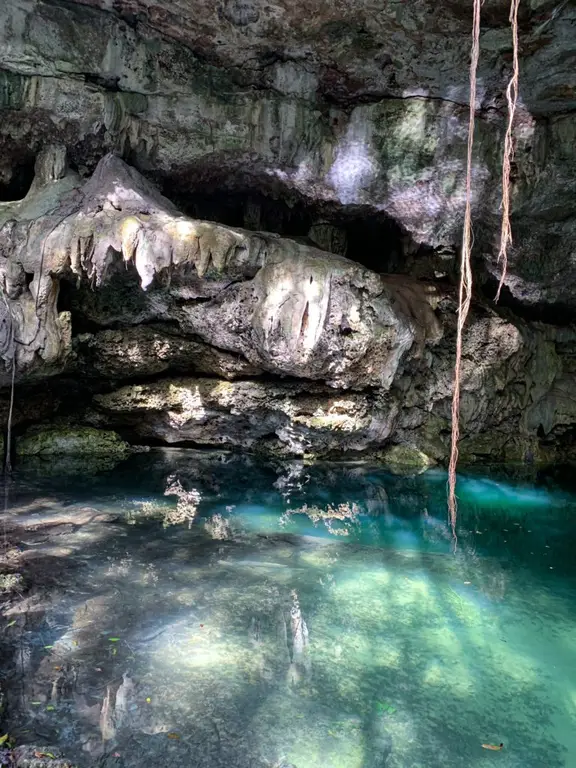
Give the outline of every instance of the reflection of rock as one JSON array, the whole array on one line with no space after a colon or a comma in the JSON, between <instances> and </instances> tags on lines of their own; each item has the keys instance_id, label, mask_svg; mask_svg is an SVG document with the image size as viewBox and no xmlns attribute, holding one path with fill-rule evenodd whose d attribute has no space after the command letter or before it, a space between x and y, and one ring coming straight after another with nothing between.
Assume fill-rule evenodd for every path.
<instances>
[{"instance_id":1,"label":"reflection of rock","mask_svg":"<svg viewBox=\"0 0 576 768\"><path fill-rule=\"evenodd\" d=\"M338 515L339 505L349 505L349 511L359 510L359 515L382 516L385 523L393 524L395 517L411 509L418 510L418 518L424 510L429 510L426 527L437 526L444 532L448 532L445 510L446 477L443 471L435 469L405 477L391 473L378 462L365 461L305 462L305 482L291 484L289 500L285 496L283 482L292 463L282 459L219 451L167 449L162 448L129 458L130 475L138 478L137 495L156 495L159 488L165 488L167 477L176 478L185 491L195 491L211 504L230 508L230 518L233 525L239 499L250 501L261 495L271 507L284 511L288 518L290 512L307 505L320 511L317 521L322 524L322 515L329 514L328 506L332 506ZM512 464L491 468L492 476L506 483L525 483L539 485L541 477L546 477L537 465ZM125 490L125 472L119 470L116 481L112 472L106 479L106 488L115 481ZM270 540L290 543L292 534L288 532L270 533ZM511 511L506 505L506 493L502 490L500 516L506 520ZM470 509L466 503L459 514L465 527ZM443 512L434 520L436 505ZM350 536L354 535L357 526L350 526ZM479 466L478 475L482 477L483 468ZM246 480L249 475L251 481L247 489ZM95 481L94 489L102 487ZM472 518L470 526L477 526Z\"/></svg>"},{"instance_id":2,"label":"reflection of rock","mask_svg":"<svg viewBox=\"0 0 576 768\"><path fill-rule=\"evenodd\" d=\"M50 477L56 478L92 475L109 471L124 460L127 454L110 455L100 454L94 455L86 454L78 456L72 455L48 455L26 456L20 457L18 468L27 476L46 479Z\"/></svg>"},{"instance_id":3,"label":"reflection of rock","mask_svg":"<svg viewBox=\"0 0 576 768\"><path fill-rule=\"evenodd\" d=\"M195 489L185 490L176 476L173 475L167 478L167 483L164 496L176 496L178 500L175 510L167 508L163 511L164 524L166 525L187 523L190 528L196 516L198 509L198 505L201 500L199 492Z\"/></svg>"},{"instance_id":4,"label":"reflection of rock","mask_svg":"<svg viewBox=\"0 0 576 768\"><path fill-rule=\"evenodd\" d=\"M122 682L116 692L115 711L116 727L122 727L129 716L129 709L135 694L135 687L133 682L126 672L122 674Z\"/></svg>"},{"instance_id":5,"label":"reflection of rock","mask_svg":"<svg viewBox=\"0 0 576 768\"><path fill-rule=\"evenodd\" d=\"M292 607L290 613L290 623L291 659L288 671L288 682L291 684L297 684L310 674L311 670L311 660L309 654L309 635L307 626L302 614L298 597L297 592L293 590L292 595Z\"/></svg>"},{"instance_id":6,"label":"reflection of rock","mask_svg":"<svg viewBox=\"0 0 576 768\"><path fill-rule=\"evenodd\" d=\"M234 536L231 523L221 514L214 514L205 522L204 527L210 537L216 540L228 540L233 538Z\"/></svg>"},{"instance_id":7,"label":"reflection of rock","mask_svg":"<svg viewBox=\"0 0 576 768\"><path fill-rule=\"evenodd\" d=\"M305 464L301 461L292 461L285 463L284 467L285 471L279 476L273 486L281 492L287 503L289 504L291 492L298 490L302 490L308 479L305 470Z\"/></svg>"},{"instance_id":8,"label":"reflection of rock","mask_svg":"<svg viewBox=\"0 0 576 768\"><path fill-rule=\"evenodd\" d=\"M335 506L330 504L323 507L305 504L300 507L286 509L280 520L283 525L294 515L305 515L316 525L322 522L330 533L341 536L349 535L350 531L352 525L358 524L358 519L360 512L360 507L355 503L346 502Z\"/></svg>"},{"instance_id":9,"label":"reflection of rock","mask_svg":"<svg viewBox=\"0 0 576 768\"><path fill-rule=\"evenodd\" d=\"M114 721L114 696L113 686L109 685L106 688L106 693L103 700L99 720L99 726L103 742L113 740L116 734L116 729Z\"/></svg>"},{"instance_id":10,"label":"reflection of rock","mask_svg":"<svg viewBox=\"0 0 576 768\"><path fill-rule=\"evenodd\" d=\"M121 684L111 684L106 687L106 692L101 705L99 719L99 727L103 742L112 741L116 739L117 734L122 728L139 731L146 734L166 733L169 729L167 725L156 718L153 713L136 702L136 686L127 673L123 673Z\"/></svg>"}]
</instances>

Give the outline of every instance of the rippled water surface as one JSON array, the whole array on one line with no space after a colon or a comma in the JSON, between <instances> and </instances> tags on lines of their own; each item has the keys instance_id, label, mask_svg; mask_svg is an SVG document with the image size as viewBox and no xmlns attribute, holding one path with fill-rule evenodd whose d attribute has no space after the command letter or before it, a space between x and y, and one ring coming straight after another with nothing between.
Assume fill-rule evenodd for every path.
<instances>
[{"instance_id":1,"label":"rippled water surface","mask_svg":"<svg viewBox=\"0 0 576 768\"><path fill-rule=\"evenodd\" d=\"M506 768L574 768L576 762L576 499L565 486L543 479L529 483L478 473L460 478L457 541L446 522L445 475L435 470L415 477L394 476L369 465L268 464L237 456L171 451L138 456L119 469L86 477L19 473L11 488L5 522L11 540L21 539L19 559L25 582L0 617L7 730L20 742L57 746L79 766L240 768L442 768L497 765ZM481 747L502 744L501 752Z\"/></svg>"}]
</instances>

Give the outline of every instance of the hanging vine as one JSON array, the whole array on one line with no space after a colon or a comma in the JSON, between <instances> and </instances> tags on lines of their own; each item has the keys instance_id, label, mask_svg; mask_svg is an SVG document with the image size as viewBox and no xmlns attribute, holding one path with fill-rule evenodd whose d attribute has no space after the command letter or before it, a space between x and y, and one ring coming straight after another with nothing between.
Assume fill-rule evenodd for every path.
<instances>
[{"instance_id":1,"label":"hanging vine","mask_svg":"<svg viewBox=\"0 0 576 768\"><path fill-rule=\"evenodd\" d=\"M511 0L510 19L512 32L513 50L513 72L506 91L508 114L508 120L505 138L502 169L502 220L500 245L498 257L498 263L502 262L502 271L495 299L496 303L499 299L506 276L507 270L507 248L512 245L512 236L510 220L510 183L511 167L514 156L514 146L513 129L518 97L519 67L518 16L519 0Z\"/></svg>"},{"instance_id":2,"label":"hanging vine","mask_svg":"<svg viewBox=\"0 0 576 768\"><path fill-rule=\"evenodd\" d=\"M11 369L11 381L10 398L6 432L4 476L4 505L3 528L3 551L4 557L8 549L7 530L6 518L9 507L10 483L10 478L12 470L11 455L11 449L12 425L15 389L16 359L15 325L11 307L5 291L0 287L2 298L0 305L0 355L6 366L10 363Z\"/></svg>"},{"instance_id":3,"label":"hanging vine","mask_svg":"<svg viewBox=\"0 0 576 768\"><path fill-rule=\"evenodd\" d=\"M451 418L451 447L448 478L448 505L453 536L455 537L457 508L456 491L456 472L458 457L461 375L463 332L471 301L473 284L471 264L472 236L471 209L473 148L474 140L477 72L479 56L479 47L481 0L474 0L474 9L469 88L470 86L470 97L465 196L466 200L461 255L456 350Z\"/></svg>"},{"instance_id":4,"label":"hanging vine","mask_svg":"<svg viewBox=\"0 0 576 768\"><path fill-rule=\"evenodd\" d=\"M2 296L2 302L0 305L0 327L2 330L2 338L0 342L0 354L6 366L10 365L11 375L11 383L9 407L6 429L5 460L4 469L7 476L12 472L11 455L11 450L12 424L14 403L15 387L16 360L15 325L10 304L4 290L0 289Z\"/></svg>"},{"instance_id":5,"label":"hanging vine","mask_svg":"<svg viewBox=\"0 0 576 768\"><path fill-rule=\"evenodd\" d=\"M451 446L448 479L448 504L453 537L456 538L457 499L456 494L456 472L458 460L458 449L461 393L461 373L463 332L470 306L472 295L472 284L471 253L473 241L471 214L472 162L474 138L477 71L479 56L479 43L481 0L474 0L474 5L470 73L470 100L466 179L466 202L461 256L456 350L451 418ZM506 91L508 118L504 147L502 169L502 217L501 234L498 263L502 262L502 270L495 301L498 301L505 280L507 269L507 249L513 243L510 220L510 184L511 168L514 156L514 146L513 129L518 97L519 67L518 16L519 0L511 0L509 20L511 25L513 45L513 72Z\"/></svg>"}]
</instances>

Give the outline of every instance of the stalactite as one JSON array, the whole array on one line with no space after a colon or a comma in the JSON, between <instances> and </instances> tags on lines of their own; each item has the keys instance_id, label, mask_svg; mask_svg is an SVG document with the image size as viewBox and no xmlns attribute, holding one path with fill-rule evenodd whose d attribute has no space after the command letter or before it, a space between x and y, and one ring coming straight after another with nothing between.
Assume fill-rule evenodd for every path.
<instances>
[{"instance_id":1,"label":"stalactite","mask_svg":"<svg viewBox=\"0 0 576 768\"><path fill-rule=\"evenodd\" d=\"M499 299L506 276L507 270L507 248L512 245L512 236L510 220L510 182L511 166L514 155L514 146L513 129L518 97L519 67L518 16L519 0L511 0L510 16L513 44L513 72L506 91L508 114L508 121L504 146L502 170L502 220L500 245L498 257L498 264L502 263L502 271L495 299L496 303Z\"/></svg>"},{"instance_id":2,"label":"stalactite","mask_svg":"<svg viewBox=\"0 0 576 768\"><path fill-rule=\"evenodd\" d=\"M453 536L456 537L456 519L457 511L456 488L456 470L458 457L462 348L463 342L463 332L471 301L472 291L471 251L473 238L472 234L471 213L472 171L475 119L476 89L479 47L481 0L474 0L474 10L470 70L470 98L466 182L466 199L461 256L456 349L452 410L451 450L448 477L448 503Z\"/></svg>"}]
</instances>

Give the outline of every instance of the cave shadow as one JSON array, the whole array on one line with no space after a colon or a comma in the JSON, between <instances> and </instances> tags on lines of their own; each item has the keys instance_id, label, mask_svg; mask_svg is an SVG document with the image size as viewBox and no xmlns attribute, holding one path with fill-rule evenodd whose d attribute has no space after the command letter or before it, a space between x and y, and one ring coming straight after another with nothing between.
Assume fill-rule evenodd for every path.
<instances>
[{"instance_id":1,"label":"cave shadow","mask_svg":"<svg viewBox=\"0 0 576 768\"><path fill-rule=\"evenodd\" d=\"M18 202L24 199L30 190L32 186L35 176L35 166L36 158L34 154L28 151L15 149L13 154L9 152L12 162L10 176L4 182L0 176L0 203Z\"/></svg>"},{"instance_id":2,"label":"cave shadow","mask_svg":"<svg viewBox=\"0 0 576 768\"><path fill-rule=\"evenodd\" d=\"M196 181L196 174L192 169L189 176L182 172L176 180L160 177L156 179L163 193L187 216L250 230L272 232L281 236L298 240L308 245L341 255L376 272L405 273L410 263L427 257L429 249L416 244L405 229L391 216L368 205L315 200L263 172L248 182L239 169L237 176L222 176L215 168L201 185ZM334 228L346 245L332 249L328 244L311 238L311 228L318 223Z\"/></svg>"}]
</instances>

